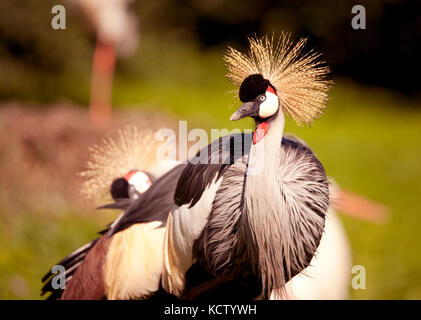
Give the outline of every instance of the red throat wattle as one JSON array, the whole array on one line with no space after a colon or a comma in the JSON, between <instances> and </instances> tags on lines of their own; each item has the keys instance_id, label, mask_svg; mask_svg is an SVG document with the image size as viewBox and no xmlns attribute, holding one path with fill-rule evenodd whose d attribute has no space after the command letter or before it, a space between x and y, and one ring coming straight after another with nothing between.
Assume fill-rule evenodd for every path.
<instances>
[{"instance_id":1,"label":"red throat wattle","mask_svg":"<svg viewBox=\"0 0 421 320\"><path fill-rule=\"evenodd\" d=\"M258 125L254 133L253 134L253 144L255 144L262 140L265 136L269 128L269 123L265 121Z\"/></svg>"}]
</instances>

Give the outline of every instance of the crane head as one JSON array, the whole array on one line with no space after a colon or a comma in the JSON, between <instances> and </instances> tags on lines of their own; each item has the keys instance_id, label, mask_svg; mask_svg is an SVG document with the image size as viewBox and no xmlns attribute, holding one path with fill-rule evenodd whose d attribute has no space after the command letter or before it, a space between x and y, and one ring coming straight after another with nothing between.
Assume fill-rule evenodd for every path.
<instances>
[{"instance_id":1,"label":"crane head","mask_svg":"<svg viewBox=\"0 0 421 320\"><path fill-rule=\"evenodd\" d=\"M144 193L150 187L152 183L150 177L145 173L141 171L137 170L132 170L123 177L114 180L111 186L111 194L113 199L130 198L134 199L138 198L140 194Z\"/></svg>"},{"instance_id":2,"label":"crane head","mask_svg":"<svg viewBox=\"0 0 421 320\"><path fill-rule=\"evenodd\" d=\"M274 86L260 74L253 74L244 79L240 87L239 94L239 98L243 103L235 113L231 116L230 120L238 120L247 117L251 117L260 122L276 114L279 108L279 100Z\"/></svg>"}]
</instances>

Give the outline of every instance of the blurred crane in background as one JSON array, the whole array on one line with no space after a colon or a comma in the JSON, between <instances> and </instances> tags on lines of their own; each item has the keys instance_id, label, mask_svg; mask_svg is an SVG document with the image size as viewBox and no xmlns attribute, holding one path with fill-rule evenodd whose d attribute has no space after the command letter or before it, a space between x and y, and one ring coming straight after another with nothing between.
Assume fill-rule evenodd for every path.
<instances>
[{"instance_id":1,"label":"blurred crane in background","mask_svg":"<svg viewBox=\"0 0 421 320\"><path fill-rule=\"evenodd\" d=\"M162 268L162 245L164 229L160 220L154 220L128 228L110 238L106 234L121 218L117 218L115 222L100 232L101 236L78 249L62 260L57 264L65 267L66 290L54 289L52 285L52 273L47 273L43 279L46 283L41 293L52 292L48 299L103 299L105 295L109 299L133 299L139 297L131 295L132 288L138 284L148 289L135 291L140 296L147 296L158 290ZM147 191L160 175L174 167L177 163L172 161L156 163L155 158L156 151L158 146L151 131L141 130L134 126L129 126L119 132L118 137L114 139L110 138L104 139L101 144L93 146L85 170L79 174L85 178L81 193L87 198L98 201L109 200L111 194L113 203L99 207L99 209L115 209L125 211L138 199L140 195ZM127 272L133 272L135 279L127 276ZM173 178L173 185L177 180Z\"/></svg>"},{"instance_id":2,"label":"blurred crane in background","mask_svg":"<svg viewBox=\"0 0 421 320\"><path fill-rule=\"evenodd\" d=\"M96 44L93 58L92 67L90 101L90 117L93 124L100 127L105 126L110 123L112 110L111 102L113 77L117 54L126 57L134 52L138 43L138 39L137 20L136 16L129 11L129 5L134 0L69 0L79 8L83 12L93 29L96 35Z\"/></svg>"}]
</instances>

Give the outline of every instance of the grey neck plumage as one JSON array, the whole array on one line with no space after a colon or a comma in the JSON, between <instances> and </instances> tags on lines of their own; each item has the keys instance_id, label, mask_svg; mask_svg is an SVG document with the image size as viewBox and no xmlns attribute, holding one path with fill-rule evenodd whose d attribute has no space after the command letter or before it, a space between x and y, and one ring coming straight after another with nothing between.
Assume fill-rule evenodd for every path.
<instances>
[{"instance_id":1,"label":"grey neck plumage","mask_svg":"<svg viewBox=\"0 0 421 320\"><path fill-rule=\"evenodd\" d=\"M247 172L245 192L245 208L247 224L253 236L252 242L249 247L251 257L254 257L254 262L262 278L263 293L269 295L272 289L277 288L284 283L284 268L282 256L285 251L281 244L285 238L289 239L287 224L286 226L285 212L279 212L282 206L280 199L280 190L278 178L278 174L280 162L281 144L284 129L285 119L282 110L279 110L278 114L268 121L269 128L264 138L260 141L252 145L249 160Z\"/></svg>"},{"instance_id":2,"label":"grey neck plumage","mask_svg":"<svg viewBox=\"0 0 421 320\"><path fill-rule=\"evenodd\" d=\"M318 246L324 226L324 215L327 209L329 195L327 181L324 170L320 163L307 148L283 148L281 145L285 121L283 112L279 110L278 114L268 120L269 128L263 140L252 146L249 158L244 193L244 206L241 227L244 231L243 236L248 254L255 272L260 275L262 282L262 292L265 297L269 297L272 291L280 289L281 294L286 282L308 265Z\"/></svg>"}]
</instances>

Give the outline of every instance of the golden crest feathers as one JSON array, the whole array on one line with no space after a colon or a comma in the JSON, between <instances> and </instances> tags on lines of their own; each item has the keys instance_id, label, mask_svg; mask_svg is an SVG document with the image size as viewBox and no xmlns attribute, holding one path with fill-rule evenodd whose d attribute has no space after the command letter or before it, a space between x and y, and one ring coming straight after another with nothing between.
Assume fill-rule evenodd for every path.
<instances>
[{"instance_id":1,"label":"golden crest feathers","mask_svg":"<svg viewBox=\"0 0 421 320\"><path fill-rule=\"evenodd\" d=\"M145 170L151 167L155 160L156 149L160 146L155 142L154 133L150 130L141 130L134 126L130 125L123 129L118 131L118 136L115 138L106 138L99 144L95 145L89 149L90 152L88 160L85 166L85 170L78 174L84 178L81 192L88 198L98 200L110 199L110 187L114 179L123 176L133 169Z\"/></svg>"},{"instance_id":2,"label":"golden crest feathers","mask_svg":"<svg viewBox=\"0 0 421 320\"><path fill-rule=\"evenodd\" d=\"M276 41L273 35L270 39L266 36L260 39L256 37L249 38L250 46L248 53L244 54L230 47L224 56L227 69L227 76L234 84L239 86L246 77L252 74L260 74L275 86L282 108L299 124L310 124L322 114L326 104L331 83L326 77L330 70L320 59L320 54L313 51L302 53L308 39L301 39L295 43L291 41L289 34L283 33Z\"/></svg>"}]
</instances>

